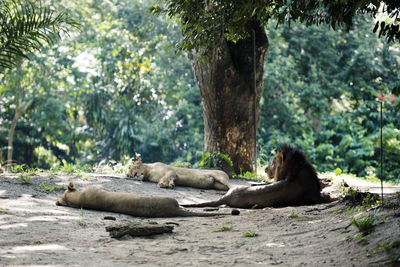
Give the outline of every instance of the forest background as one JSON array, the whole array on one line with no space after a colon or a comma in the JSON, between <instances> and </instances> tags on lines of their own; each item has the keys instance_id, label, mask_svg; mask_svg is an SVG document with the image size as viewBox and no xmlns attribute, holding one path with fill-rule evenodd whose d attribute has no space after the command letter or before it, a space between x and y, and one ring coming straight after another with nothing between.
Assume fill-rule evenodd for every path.
<instances>
[{"instance_id":1,"label":"forest background","mask_svg":"<svg viewBox=\"0 0 400 267\"><path fill-rule=\"evenodd\" d=\"M203 154L203 121L200 95L188 61L184 52L175 53L174 46L181 41L181 31L177 22L163 16L153 16L148 11L155 1L123 0L116 1L98 0L78 0L66 2L54 0L47 2L60 11L67 10L72 17L81 23L79 30L74 29L62 41L35 54L15 69L4 71L0 76L0 157L3 165L6 159L9 133L13 123L17 123L13 137L14 152L13 158L17 164L48 169L70 164L90 167L103 160L125 163L139 153L144 162L160 161L165 163L188 162L195 164ZM289 143L305 152L318 171L332 171L338 168L345 172L365 177L378 175L380 158L379 99L383 101L383 122L384 172L386 179L398 183L400 179L400 116L395 107L399 105L400 97L391 94L392 88L400 84L400 44L388 44L373 33L374 22L368 17L358 16L349 32L341 29L334 31L323 25L306 27L300 24L282 25L275 30L275 23L270 23L267 32L270 44L264 74L264 91L261 102L260 123L258 135L258 163L264 166L273 156L274 151L281 143Z\"/></svg>"}]
</instances>

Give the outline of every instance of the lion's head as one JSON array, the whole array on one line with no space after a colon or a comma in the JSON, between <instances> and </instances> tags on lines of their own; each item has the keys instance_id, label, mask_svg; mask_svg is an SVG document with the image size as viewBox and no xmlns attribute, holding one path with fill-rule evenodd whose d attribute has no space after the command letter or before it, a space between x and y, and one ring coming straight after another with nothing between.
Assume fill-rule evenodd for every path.
<instances>
[{"instance_id":1,"label":"lion's head","mask_svg":"<svg viewBox=\"0 0 400 267\"><path fill-rule=\"evenodd\" d=\"M287 168L290 166L287 166L287 161L290 155L290 153L294 150L290 147L285 145L285 146L280 147L277 152L276 155L270 163L265 169L265 173L267 174L268 178L277 181L281 180L286 179L286 177L288 172Z\"/></svg>"},{"instance_id":2,"label":"lion's head","mask_svg":"<svg viewBox=\"0 0 400 267\"><path fill-rule=\"evenodd\" d=\"M143 165L141 158L137 158L135 162L131 167L129 171L126 175L128 177L140 180L143 180L145 175L145 168Z\"/></svg>"},{"instance_id":3,"label":"lion's head","mask_svg":"<svg viewBox=\"0 0 400 267\"><path fill-rule=\"evenodd\" d=\"M311 200L311 202L320 198L321 186L315 169L312 165L308 160L304 153L297 149L291 147L287 145L284 145L279 148L275 157L271 162L265 169L266 173L270 179L274 179L275 181L286 180L292 182L294 181L300 185L308 194L305 198L305 200Z\"/></svg>"},{"instance_id":4,"label":"lion's head","mask_svg":"<svg viewBox=\"0 0 400 267\"><path fill-rule=\"evenodd\" d=\"M62 197L56 203L56 205L61 206L70 206L69 200L71 199L71 195L73 197L74 193L75 195L78 191L75 186L73 182L70 182L67 189L64 193Z\"/></svg>"}]
</instances>

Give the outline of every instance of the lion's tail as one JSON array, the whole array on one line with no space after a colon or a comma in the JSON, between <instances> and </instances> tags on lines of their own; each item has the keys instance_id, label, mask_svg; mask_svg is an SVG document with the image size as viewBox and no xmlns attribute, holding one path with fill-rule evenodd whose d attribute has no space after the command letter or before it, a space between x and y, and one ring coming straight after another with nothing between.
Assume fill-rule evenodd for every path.
<instances>
[{"instance_id":1,"label":"lion's tail","mask_svg":"<svg viewBox=\"0 0 400 267\"><path fill-rule=\"evenodd\" d=\"M231 213L225 213L207 212L199 212L191 211L183 209L182 209L180 214L179 215L183 217L207 217L218 216L222 216L231 215Z\"/></svg>"},{"instance_id":2,"label":"lion's tail","mask_svg":"<svg viewBox=\"0 0 400 267\"><path fill-rule=\"evenodd\" d=\"M214 201L205 202L201 203L185 204L180 204L180 206L185 207L216 207L220 205L224 204L221 197L221 199Z\"/></svg>"},{"instance_id":3,"label":"lion's tail","mask_svg":"<svg viewBox=\"0 0 400 267\"><path fill-rule=\"evenodd\" d=\"M181 210L184 212L181 215L184 217L204 217L221 216L225 216L230 215L232 214L224 212L226 213L220 212L222 213L212 212L200 212L185 210Z\"/></svg>"}]
</instances>

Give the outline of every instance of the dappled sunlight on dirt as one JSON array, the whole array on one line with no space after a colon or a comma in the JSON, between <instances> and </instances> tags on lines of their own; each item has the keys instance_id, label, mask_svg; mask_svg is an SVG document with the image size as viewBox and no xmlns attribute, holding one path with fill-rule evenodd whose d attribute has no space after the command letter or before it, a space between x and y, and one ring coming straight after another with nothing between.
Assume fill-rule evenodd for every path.
<instances>
[{"instance_id":1,"label":"dappled sunlight on dirt","mask_svg":"<svg viewBox=\"0 0 400 267\"><path fill-rule=\"evenodd\" d=\"M0 225L0 230L5 230L15 228L24 227L24 228L28 227L28 224L26 223L14 223L12 224ZM7 219L11 220L11 218L7 218L7 217L5 218L4 216L0 216L0 219L6 221ZM4 222L0 223L3 224L3 223Z\"/></svg>"},{"instance_id":2,"label":"dappled sunlight on dirt","mask_svg":"<svg viewBox=\"0 0 400 267\"><path fill-rule=\"evenodd\" d=\"M56 201L63 193L64 189L59 187L73 181L78 188L82 189L90 185L97 185L111 191L120 191L146 195L175 197L180 203L202 202L219 198L225 192L178 187L174 190L158 188L155 183L145 183L110 174L97 176L93 174L87 175L84 179L70 175L56 175L52 177L43 174L31 177L30 183L24 184L18 179L18 175L0 174L0 265L12 266L29 265L78 266L135 266L139 265L156 266L197 266L210 265L233 266L273 265L308 266L348 266L381 265L395 259L395 255L400 255L400 246L390 242L400 241L400 222L399 199L392 206L397 208L374 210L358 210L343 202L296 207L270 208L251 210L240 209L240 216L193 217L161 218L157 219L137 218L122 214L78 209L54 205ZM124 238L120 240L111 238L104 227L124 222L169 223L174 225L173 233L148 237ZM362 242L356 241L360 233L351 223L352 217L361 212L376 212L380 214L373 232L364 237ZM232 208L222 207L217 212L229 213ZM235 184L246 185L248 181L232 180ZM105 220L106 215L114 217L115 221ZM204 209L190 209L198 212Z\"/></svg>"},{"instance_id":3,"label":"dappled sunlight on dirt","mask_svg":"<svg viewBox=\"0 0 400 267\"><path fill-rule=\"evenodd\" d=\"M45 251L49 252L54 251L65 250L69 250L69 249L63 246L56 244L44 244L46 245L38 244L34 244L36 245L22 246L17 246L12 248L12 249L4 251L4 252L8 254L13 253L17 254L29 252Z\"/></svg>"}]
</instances>

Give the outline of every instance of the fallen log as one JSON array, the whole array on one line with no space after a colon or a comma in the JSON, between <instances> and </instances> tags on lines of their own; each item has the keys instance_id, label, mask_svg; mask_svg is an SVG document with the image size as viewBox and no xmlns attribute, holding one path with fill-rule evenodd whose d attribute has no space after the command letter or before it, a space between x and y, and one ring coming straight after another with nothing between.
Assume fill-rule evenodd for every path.
<instances>
[{"instance_id":1,"label":"fallen log","mask_svg":"<svg viewBox=\"0 0 400 267\"><path fill-rule=\"evenodd\" d=\"M109 232L111 237L116 238L120 238L126 235L129 235L133 237L140 236L149 236L159 234L167 233L171 233L174 228L174 225L162 225L146 223L126 223L128 224L123 224L108 226L105 228L107 232Z\"/></svg>"}]
</instances>

